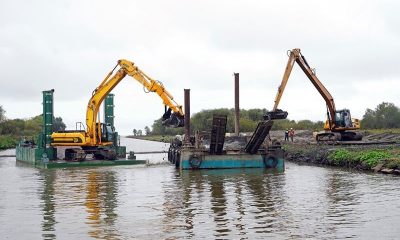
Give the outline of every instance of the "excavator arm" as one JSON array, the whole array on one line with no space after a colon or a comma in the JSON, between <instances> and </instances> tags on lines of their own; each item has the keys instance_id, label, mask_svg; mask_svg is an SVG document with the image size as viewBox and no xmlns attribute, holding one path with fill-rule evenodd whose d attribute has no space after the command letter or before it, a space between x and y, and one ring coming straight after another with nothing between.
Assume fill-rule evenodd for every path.
<instances>
[{"instance_id":1,"label":"excavator arm","mask_svg":"<svg viewBox=\"0 0 400 240\"><path fill-rule=\"evenodd\" d=\"M287 112L282 112L284 111L278 109L278 106L295 63L296 62L300 67L323 98L325 100L329 114L328 115L328 121L332 124L331 128L335 127L334 126L335 120L335 115L336 109L333 97L317 77L307 62L305 58L301 53L300 49L294 49L288 52L289 57L284 74L275 99L274 104L272 111L267 114L272 119L281 119L287 117Z\"/></svg>"},{"instance_id":2,"label":"excavator arm","mask_svg":"<svg viewBox=\"0 0 400 240\"><path fill-rule=\"evenodd\" d=\"M94 91L88 103L86 117L87 132L91 140L91 144L95 145L101 139L97 139L101 132L101 128L95 126L99 126L99 119L97 119L100 106L103 100L122 79L127 75L131 76L145 87L148 92L156 92L161 98L165 106L169 108L164 114L162 118L164 125L179 127L183 126L184 114L182 110L182 106L178 105L174 100L172 95L168 92L160 82L149 77L130 61L122 59L117 64ZM118 66L120 67L112 77L113 72Z\"/></svg>"}]
</instances>

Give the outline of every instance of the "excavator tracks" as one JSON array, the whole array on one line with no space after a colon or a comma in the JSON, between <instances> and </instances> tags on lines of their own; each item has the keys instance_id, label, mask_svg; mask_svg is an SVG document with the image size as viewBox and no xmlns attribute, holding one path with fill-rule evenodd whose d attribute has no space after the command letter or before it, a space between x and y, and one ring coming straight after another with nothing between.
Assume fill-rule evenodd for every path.
<instances>
[{"instance_id":1,"label":"excavator tracks","mask_svg":"<svg viewBox=\"0 0 400 240\"><path fill-rule=\"evenodd\" d=\"M321 132L316 135L316 141L319 143L325 142L328 143L332 143L344 141L361 141L363 136L362 135L361 133L357 132L347 131L343 131L345 132Z\"/></svg>"}]
</instances>

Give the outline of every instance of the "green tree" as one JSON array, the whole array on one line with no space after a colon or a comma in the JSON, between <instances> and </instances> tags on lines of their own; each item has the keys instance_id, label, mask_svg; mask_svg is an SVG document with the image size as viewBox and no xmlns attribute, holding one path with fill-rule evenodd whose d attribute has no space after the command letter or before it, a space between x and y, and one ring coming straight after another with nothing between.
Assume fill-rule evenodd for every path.
<instances>
[{"instance_id":1,"label":"green tree","mask_svg":"<svg viewBox=\"0 0 400 240\"><path fill-rule=\"evenodd\" d=\"M137 130L135 129L133 129L133 135L136 136L137 136Z\"/></svg>"},{"instance_id":2,"label":"green tree","mask_svg":"<svg viewBox=\"0 0 400 240\"><path fill-rule=\"evenodd\" d=\"M144 131L145 131L145 135L150 135L151 133L151 129L147 126L145 126Z\"/></svg>"},{"instance_id":3,"label":"green tree","mask_svg":"<svg viewBox=\"0 0 400 240\"><path fill-rule=\"evenodd\" d=\"M5 111L2 106L1 104L0 107L0 123L4 121L5 121L6 117L5 116Z\"/></svg>"},{"instance_id":4,"label":"green tree","mask_svg":"<svg viewBox=\"0 0 400 240\"><path fill-rule=\"evenodd\" d=\"M25 123L25 121L21 119L15 119L11 120L7 120L1 123L1 135L10 135L19 136L24 135Z\"/></svg>"},{"instance_id":5,"label":"green tree","mask_svg":"<svg viewBox=\"0 0 400 240\"><path fill-rule=\"evenodd\" d=\"M251 109L247 110L247 114L249 119L253 121L261 121L263 120L263 116L266 114L267 110L265 108L263 109Z\"/></svg>"},{"instance_id":6,"label":"green tree","mask_svg":"<svg viewBox=\"0 0 400 240\"><path fill-rule=\"evenodd\" d=\"M42 130L42 119L43 119L41 115L34 117L27 120L25 120L25 124L23 134L25 136L34 136L41 132Z\"/></svg>"},{"instance_id":7,"label":"green tree","mask_svg":"<svg viewBox=\"0 0 400 240\"><path fill-rule=\"evenodd\" d=\"M152 126L151 136L152 135L174 135L183 134L184 130L183 128L172 128L163 126L162 123L161 119L157 119L159 120L155 120Z\"/></svg>"},{"instance_id":8,"label":"green tree","mask_svg":"<svg viewBox=\"0 0 400 240\"><path fill-rule=\"evenodd\" d=\"M219 109L215 109L203 110L194 114L191 117L191 129L192 133L197 130L202 131L209 132L211 129L213 116L216 114L221 115L227 115L227 132L234 132L234 109L221 108ZM253 132L259 122L263 120L263 117L267 111L266 109L241 109L240 116L240 132ZM275 120L273 127L274 130L281 130L289 128L311 130L322 130L323 126L323 121L314 122L309 120L302 120L297 122L293 120L284 119L286 120ZM174 135L183 133L183 128L168 128L164 127L159 119L153 122L151 134L156 135Z\"/></svg>"},{"instance_id":9,"label":"green tree","mask_svg":"<svg viewBox=\"0 0 400 240\"><path fill-rule=\"evenodd\" d=\"M61 117L55 117L53 120L53 130L54 132L59 131L64 131L66 128L66 126Z\"/></svg>"},{"instance_id":10,"label":"green tree","mask_svg":"<svg viewBox=\"0 0 400 240\"><path fill-rule=\"evenodd\" d=\"M392 103L384 102L380 103L375 109L376 110L367 109L364 115L361 123L363 128L379 129L386 128L399 128L400 126L400 112L399 108Z\"/></svg>"},{"instance_id":11,"label":"green tree","mask_svg":"<svg viewBox=\"0 0 400 240\"><path fill-rule=\"evenodd\" d=\"M322 121L314 122L313 122L309 120L302 120L298 121L295 127L296 129L300 129L317 130L322 130L324 123Z\"/></svg>"},{"instance_id":12,"label":"green tree","mask_svg":"<svg viewBox=\"0 0 400 240\"><path fill-rule=\"evenodd\" d=\"M241 118L239 122L240 126L240 132L252 132L256 129L258 122L259 121L253 121L250 119L245 118Z\"/></svg>"},{"instance_id":13,"label":"green tree","mask_svg":"<svg viewBox=\"0 0 400 240\"><path fill-rule=\"evenodd\" d=\"M197 131L195 130L204 131L210 131L210 130L212 123L212 119L214 114L223 115L227 115L227 132L232 132L234 129L234 118L233 109L220 108L222 109L203 110L199 112L194 114L191 118L191 121L192 131Z\"/></svg>"},{"instance_id":14,"label":"green tree","mask_svg":"<svg viewBox=\"0 0 400 240\"><path fill-rule=\"evenodd\" d=\"M291 128L293 128L298 129L294 120L285 119L283 120L278 120L274 121L274 126L273 124L272 130L285 130Z\"/></svg>"},{"instance_id":15,"label":"green tree","mask_svg":"<svg viewBox=\"0 0 400 240\"><path fill-rule=\"evenodd\" d=\"M152 132L150 132L154 135L164 135L165 133L165 126L163 126L161 120L159 119L157 120L155 120L152 126Z\"/></svg>"}]
</instances>

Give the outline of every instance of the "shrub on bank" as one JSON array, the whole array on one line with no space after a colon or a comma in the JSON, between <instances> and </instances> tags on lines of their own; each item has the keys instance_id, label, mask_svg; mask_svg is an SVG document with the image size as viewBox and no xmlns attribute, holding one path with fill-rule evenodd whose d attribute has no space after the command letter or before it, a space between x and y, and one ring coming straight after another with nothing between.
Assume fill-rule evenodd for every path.
<instances>
[{"instance_id":1,"label":"shrub on bank","mask_svg":"<svg viewBox=\"0 0 400 240\"><path fill-rule=\"evenodd\" d=\"M334 161L332 162L336 165L343 165L347 162L349 161L353 161L354 160L354 156L346 149L338 149L328 155L328 159Z\"/></svg>"},{"instance_id":2,"label":"shrub on bank","mask_svg":"<svg viewBox=\"0 0 400 240\"><path fill-rule=\"evenodd\" d=\"M0 149L6 149L13 148L17 145L18 141L14 138L12 136L6 135L0 135Z\"/></svg>"},{"instance_id":3,"label":"shrub on bank","mask_svg":"<svg viewBox=\"0 0 400 240\"><path fill-rule=\"evenodd\" d=\"M336 165L342 166L352 164L361 164L365 165L370 168L371 168L381 163L390 168L396 168L400 169L400 156L397 150L393 149L389 149L381 150L383 149L360 150L350 151L347 149L336 149L328 155L328 159L332 161Z\"/></svg>"},{"instance_id":4,"label":"shrub on bank","mask_svg":"<svg viewBox=\"0 0 400 240\"><path fill-rule=\"evenodd\" d=\"M357 157L361 162L365 162L369 167L373 167L382 162L391 158L392 158L391 154L385 151L379 150L381 151L375 150L369 150L371 151L361 152Z\"/></svg>"}]
</instances>

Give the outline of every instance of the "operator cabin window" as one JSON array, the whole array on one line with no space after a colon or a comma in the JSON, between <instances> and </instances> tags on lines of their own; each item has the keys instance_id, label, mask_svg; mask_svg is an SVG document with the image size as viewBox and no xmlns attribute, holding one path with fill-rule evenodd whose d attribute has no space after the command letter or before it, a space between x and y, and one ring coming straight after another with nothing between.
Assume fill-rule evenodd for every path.
<instances>
[{"instance_id":1,"label":"operator cabin window","mask_svg":"<svg viewBox=\"0 0 400 240\"><path fill-rule=\"evenodd\" d=\"M335 116L336 114L335 119L338 119L336 120L342 119L341 114L340 112L336 112L335 114Z\"/></svg>"}]
</instances>

